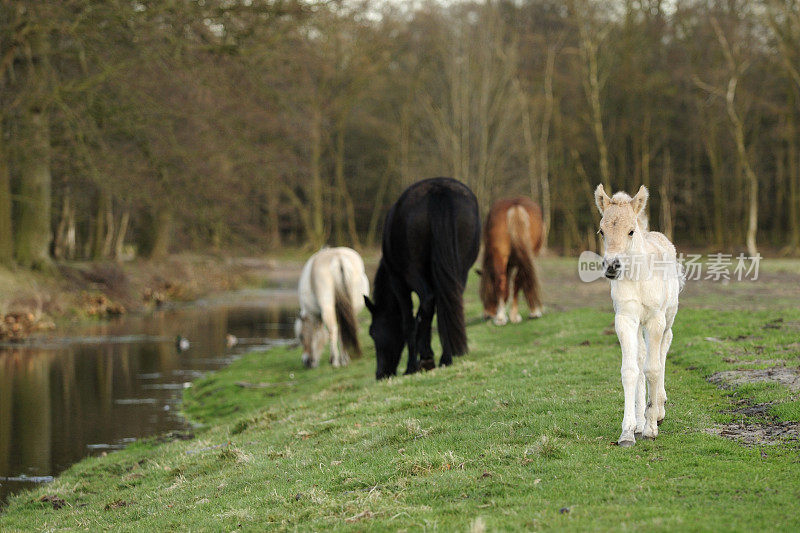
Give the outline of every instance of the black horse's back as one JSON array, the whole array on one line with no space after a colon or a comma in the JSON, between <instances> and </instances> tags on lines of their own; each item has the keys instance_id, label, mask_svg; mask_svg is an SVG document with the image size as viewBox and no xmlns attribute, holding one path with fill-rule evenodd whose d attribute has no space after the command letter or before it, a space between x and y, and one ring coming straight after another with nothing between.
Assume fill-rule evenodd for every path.
<instances>
[{"instance_id":1,"label":"black horse's back","mask_svg":"<svg viewBox=\"0 0 800 533\"><path fill-rule=\"evenodd\" d=\"M433 355L430 346L430 322L435 307L438 320L438 329L443 349L441 364L450 364L452 356L466 353L467 347L463 307L463 293L470 267L477 257L480 243L480 220L477 201L473 193L461 182L448 178L434 178L415 183L403 193L387 215L383 238L382 277L387 277L390 283L375 283L375 305L370 306L373 316L373 325L371 329L378 354L378 377L381 377L382 352L392 352L391 360L398 359L395 350L382 350L380 344L388 338L403 338L409 347L409 373L418 369L417 352L422 356L423 364L431 364ZM387 291L396 298L398 305L394 310L401 315L393 320L386 320L388 306L380 304L387 300ZM411 291L418 293L420 304L417 320L413 320L410 296ZM402 325L402 334L387 335L385 330Z\"/></svg>"}]
</instances>

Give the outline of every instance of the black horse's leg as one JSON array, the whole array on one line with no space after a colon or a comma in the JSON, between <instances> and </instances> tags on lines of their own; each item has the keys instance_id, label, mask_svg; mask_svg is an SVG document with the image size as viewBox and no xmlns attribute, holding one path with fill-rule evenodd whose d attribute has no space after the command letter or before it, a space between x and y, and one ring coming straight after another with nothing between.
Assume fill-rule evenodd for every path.
<instances>
[{"instance_id":1,"label":"black horse's leg","mask_svg":"<svg viewBox=\"0 0 800 533\"><path fill-rule=\"evenodd\" d=\"M452 365L453 361L453 356L451 352L450 354L447 350L443 349L443 351L442 355L440 359L440 366L448 366Z\"/></svg>"},{"instance_id":2,"label":"black horse's leg","mask_svg":"<svg viewBox=\"0 0 800 533\"><path fill-rule=\"evenodd\" d=\"M386 378L396 375L396 371L398 360L388 361L385 359L378 358L377 362L376 379L380 380Z\"/></svg>"},{"instance_id":3,"label":"black horse's leg","mask_svg":"<svg viewBox=\"0 0 800 533\"><path fill-rule=\"evenodd\" d=\"M411 291L399 281L393 280L392 287L398 301L401 313L403 332L408 348L408 362L409 368L418 367L416 348L415 344L416 332L416 324L413 314L413 306L411 298ZM396 373L396 368L399 363L402 353L402 349L397 353L397 358L393 363L393 369Z\"/></svg>"},{"instance_id":4,"label":"black horse's leg","mask_svg":"<svg viewBox=\"0 0 800 533\"><path fill-rule=\"evenodd\" d=\"M417 316L417 348L421 361L421 367L428 370L435 368L434 355L431 345L431 327L435 306L435 299L432 293L426 293L420 297L420 304Z\"/></svg>"}]
</instances>

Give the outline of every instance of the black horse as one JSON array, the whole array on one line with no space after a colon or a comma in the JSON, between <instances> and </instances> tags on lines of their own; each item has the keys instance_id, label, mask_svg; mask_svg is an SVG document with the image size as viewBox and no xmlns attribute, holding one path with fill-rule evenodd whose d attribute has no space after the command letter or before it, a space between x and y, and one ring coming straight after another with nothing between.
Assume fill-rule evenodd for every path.
<instances>
[{"instance_id":1,"label":"black horse","mask_svg":"<svg viewBox=\"0 0 800 533\"><path fill-rule=\"evenodd\" d=\"M480 244L480 217L476 198L469 188L460 182L449 178L433 178L415 183L405 191L389 211L384 226L382 250L383 255L375 277L373 294L374 302L365 297L367 307L373 316L369 332L375 343L377 359L376 379L395 375L404 345L408 346L407 374L416 372L422 367L430 370L435 366L431 342L431 326L434 310L437 311L439 337L443 348L440 365L451 365L453 356L468 352L462 298L469 269L476 260ZM414 319L411 295L412 290L419 296L419 309Z\"/></svg>"}]
</instances>

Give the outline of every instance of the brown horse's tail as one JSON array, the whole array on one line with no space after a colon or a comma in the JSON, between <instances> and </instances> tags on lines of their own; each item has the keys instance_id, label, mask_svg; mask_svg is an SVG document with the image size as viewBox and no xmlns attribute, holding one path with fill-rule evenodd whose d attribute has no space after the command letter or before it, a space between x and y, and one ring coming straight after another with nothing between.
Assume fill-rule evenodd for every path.
<instances>
[{"instance_id":1,"label":"brown horse's tail","mask_svg":"<svg viewBox=\"0 0 800 533\"><path fill-rule=\"evenodd\" d=\"M531 214L523 206L515 205L510 208L507 213L507 223L511 244L511 254L516 257L519 266L517 276L522 289L526 295L530 295L531 312L542 308L540 285L534 257L540 246L540 242L533 242L531 226L534 222L531 218Z\"/></svg>"},{"instance_id":2,"label":"brown horse's tail","mask_svg":"<svg viewBox=\"0 0 800 533\"><path fill-rule=\"evenodd\" d=\"M341 278L335 282L335 310L336 318L339 329L342 344L350 357L361 357L361 350L358 338L358 325L351 296L350 285L344 266L340 260L340 270Z\"/></svg>"}]
</instances>

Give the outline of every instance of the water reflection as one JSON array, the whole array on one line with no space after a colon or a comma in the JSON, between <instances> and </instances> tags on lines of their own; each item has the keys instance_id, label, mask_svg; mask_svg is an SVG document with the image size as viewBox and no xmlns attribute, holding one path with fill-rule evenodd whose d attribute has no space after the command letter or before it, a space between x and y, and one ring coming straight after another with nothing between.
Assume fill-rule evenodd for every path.
<instances>
[{"instance_id":1,"label":"water reflection","mask_svg":"<svg viewBox=\"0 0 800 533\"><path fill-rule=\"evenodd\" d=\"M82 457L121 447L140 437L188 427L177 411L184 386L204 372L220 368L245 351L267 347L291 338L295 305L266 291L204 302L200 305L165 311L149 317L130 317L69 332L67 336L41 339L27 346L0 347L0 504L9 494L31 485L25 477L55 475ZM191 347L181 353L174 344L177 334L190 339ZM228 347L227 335L233 335L240 341L232 348Z\"/></svg>"}]
</instances>

